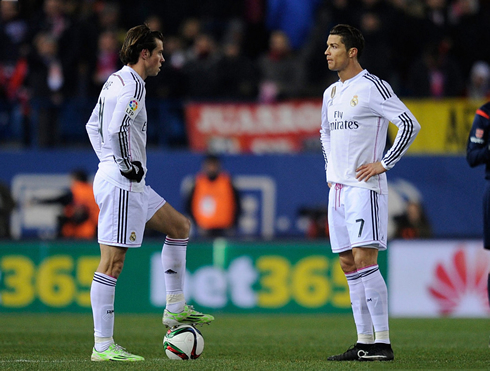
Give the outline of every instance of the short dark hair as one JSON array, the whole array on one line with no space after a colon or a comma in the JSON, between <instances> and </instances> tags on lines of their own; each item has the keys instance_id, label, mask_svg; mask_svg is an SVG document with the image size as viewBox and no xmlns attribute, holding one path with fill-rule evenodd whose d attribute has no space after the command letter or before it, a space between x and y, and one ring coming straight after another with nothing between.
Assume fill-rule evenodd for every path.
<instances>
[{"instance_id":1,"label":"short dark hair","mask_svg":"<svg viewBox=\"0 0 490 371\"><path fill-rule=\"evenodd\" d=\"M153 31L145 24L137 26L130 29L127 33L123 44L119 54L120 58L124 65L137 63L139 58L140 52L145 49L149 50L150 55L157 45L156 40L158 39L163 42L163 34L159 31Z\"/></svg>"},{"instance_id":2,"label":"short dark hair","mask_svg":"<svg viewBox=\"0 0 490 371\"><path fill-rule=\"evenodd\" d=\"M88 175L86 171L82 169L76 169L71 172L71 177L75 180L86 183L88 182Z\"/></svg>"},{"instance_id":3,"label":"short dark hair","mask_svg":"<svg viewBox=\"0 0 490 371\"><path fill-rule=\"evenodd\" d=\"M218 155L210 153L206 154L206 155L204 159L204 162L210 163L220 163L220 159Z\"/></svg>"},{"instance_id":4,"label":"short dark hair","mask_svg":"<svg viewBox=\"0 0 490 371\"><path fill-rule=\"evenodd\" d=\"M345 46L347 51L355 47L358 51L357 55L359 60L360 56L361 57L363 49L365 44L365 40L362 34L359 30L352 26L345 24L338 24L331 29L330 35L337 35L341 37L341 41L343 42Z\"/></svg>"}]
</instances>

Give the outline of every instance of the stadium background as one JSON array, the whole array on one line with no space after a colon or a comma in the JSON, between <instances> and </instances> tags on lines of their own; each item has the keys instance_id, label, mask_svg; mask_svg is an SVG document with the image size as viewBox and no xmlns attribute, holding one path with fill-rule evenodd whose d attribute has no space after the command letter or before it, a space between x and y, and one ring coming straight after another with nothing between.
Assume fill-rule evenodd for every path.
<instances>
[{"instance_id":1,"label":"stadium background","mask_svg":"<svg viewBox=\"0 0 490 371\"><path fill-rule=\"evenodd\" d=\"M405 158L388 175L391 186L392 213L401 213L408 199L422 203L434 231L432 240L390 241L388 252L381 255L381 263L390 291L391 309L393 316L489 316L485 290L489 261L481 246L481 199L483 188L483 169L470 169L465 160L465 145L475 110L488 98L488 90L476 94L471 74L477 61L490 62L488 48L474 47L488 44L488 1L318 1L198 1L122 2L49 0L22 2L19 15L12 19L1 18L2 33L1 58L0 132L2 167L0 180L9 187L17 203L11 216L11 237L0 242L0 312L89 312L88 291L98 253L97 244L53 240L56 207L34 208L27 203L32 194L53 194L66 187L70 170L83 167L93 175L98 164L85 135L84 125L95 102L98 36L108 30L116 36L129 27L156 14L167 37L184 37L183 26L190 18L197 19L202 33L213 36L215 45L210 52L218 61L231 41L239 44L244 58L259 71L251 75L252 87L244 91L225 85L208 90L195 88L214 81L216 64L192 55L192 40L182 40L182 49L166 56L168 67L148 86L149 136L149 184L181 211L188 178L198 170L205 150L221 152L224 166L238 181L245 208L236 240L202 240L194 235L189 248L188 299L202 308L218 312L276 312L349 313L345 282L326 238L312 239L307 237L308 219L301 210L325 209L328 196L318 136L320 121L319 97L336 75L328 72L323 57L325 39L331 25L341 22L354 23L366 34L367 46L362 65L390 82L419 120L423 129ZM153 255L160 249L159 240L150 235L141 251L133 252L119 284L142 286L141 297L134 301L118 294L117 308L123 312L160 312L164 304L158 294L162 289ZM267 55L269 35L278 28L291 38L290 64L300 71L298 85L272 98L264 96L265 71L257 67L263 55ZM56 56L64 72L61 87L44 92L36 81L36 40L40 33L57 33L54 38L58 48ZM451 89L434 86L423 92L414 85L429 50L437 55L436 75L425 75L456 83ZM178 70L178 52L182 51L190 66ZM197 75L191 67L194 57L203 68ZM58 22L51 22L48 13L53 11Z\"/></svg>"}]
</instances>

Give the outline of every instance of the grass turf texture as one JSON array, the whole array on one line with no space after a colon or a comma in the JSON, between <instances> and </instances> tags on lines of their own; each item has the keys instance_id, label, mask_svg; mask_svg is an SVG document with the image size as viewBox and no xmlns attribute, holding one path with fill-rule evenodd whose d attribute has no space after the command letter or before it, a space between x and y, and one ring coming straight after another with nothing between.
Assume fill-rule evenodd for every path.
<instances>
[{"instance_id":1,"label":"grass turf texture","mask_svg":"<svg viewBox=\"0 0 490 371\"><path fill-rule=\"evenodd\" d=\"M91 348L93 344L91 314L10 314L2 313L0 317L0 370L160 370L164 369L179 370L309 370L424 369L490 369L490 350L488 346L490 331L488 319L391 319L391 337L395 354L395 362L326 362L327 356L345 351L355 340L355 329L351 316L331 315L216 315L217 319L212 325L201 327L205 342L204 354L196 361L174 361L167 359L163 351L162 340L165 332L159 315L116 315L115 340L130 352L144 356L146 360L138 363L90 362Z\"/></svg>"}]
</instances>

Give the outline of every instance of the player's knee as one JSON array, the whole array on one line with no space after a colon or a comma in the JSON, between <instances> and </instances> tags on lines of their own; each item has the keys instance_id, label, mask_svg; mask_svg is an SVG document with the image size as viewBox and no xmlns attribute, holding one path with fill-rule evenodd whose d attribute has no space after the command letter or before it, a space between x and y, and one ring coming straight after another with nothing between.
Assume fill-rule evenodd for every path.
<instances>
[{"instance_id":1,"label":"player's knee","mask_svg":"<svg viewBox=\"0 0 490 371\"><path fill-rule=\"evenodd\" d=\"M113 264L111 271L112 272L111 276L117 278L121 274L123 267L123 262L115 262L117 263Z\"/></svg>"},{"instance_id":2,"label":"player's knee","mask_svg":"<svg viewBox=\"0 0 490 371\"><path fill-rule=\"evenodd\" d=\"M356 257L355 264L357 269L362 269L369 266L376 265L377 263L376 259L373 258L369 256L359 256L361 257Z\"/></svg>"},{"instance_id":3,"label":"player's knee","mask_svg":"<svg viewBox=\"0 0 490 371\"><path fill-rule=\"evenodd\" d=\"M99 272L110 276L116 278L118 278L120 274L122 271L124 264L124 260L109 260L105 261L101 260L101 262L98 267L97 272Z\"/></svg>"},{"instance_id":4,"label":"player's knee","mask_svg":"<svg viewBox=\"0 0 490 371\"><path fill-rule=\"evenodd\" d=\"M340 261L340 265L342 270L345 274L353 272L357 270L357 269L355 264L350 262L342 262L342 260L338 260Z\"/></svg>"},{"instance_id":5,"label":"player's knee","mask_svg":"<svg viewBox=\"0 0 490 371\"><path fill-rule=\"evenodd\" d=\"M356 264L353 256L351 251L347 251L339 254L339 261L341 268L344 273L348 273L352 272L356 270Z\"/></svg>"},{"instance_id":6,"label":"player's knee","mask_svg":"<svg viewBox=\"0 0 490 371\"><path fill-rule=\"evenodd\" d=\"M184 217L182 222L181 231L182 235L186 237L182 237L182 238L186 238L189 236L191 227L191 223L189 219L186 217Z\"/></svg>"},{"instance_id":7,"label":"player's knee","mask_svg":"<svg viewBox=\"0 0 490 371\"><path fill-rule=\"evenodd\" d=\"M191 224L190 220L186 217L182 215L172 229L172 230L168 235L169 237L174 238L181 239L188 238L190 233Z\"/></svg>"}]
</instances>

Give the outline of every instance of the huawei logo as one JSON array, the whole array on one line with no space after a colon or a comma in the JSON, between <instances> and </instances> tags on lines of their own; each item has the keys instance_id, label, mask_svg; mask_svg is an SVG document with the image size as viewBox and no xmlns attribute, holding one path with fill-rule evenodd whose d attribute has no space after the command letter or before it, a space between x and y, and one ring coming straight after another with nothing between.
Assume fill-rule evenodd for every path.
<instances>
[{"instance_id":1,"label":"huawei logo","mask_svg":"<svg viewBox=\"0 0 490 371\"><path fill-rule=\"evenodd\" d=\"M440 315L457 315L460 311L465 313L483 310L490 313L487 292L487 283L489 260L484 250L480 250L473 256L460 247L453 255L449 263L438 263L435 268L433 282L428 288L430 295L437 302Z\"/></svg>"}]
</instances>

